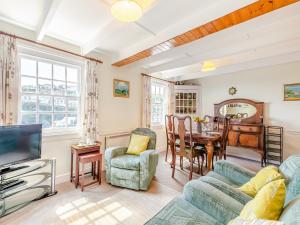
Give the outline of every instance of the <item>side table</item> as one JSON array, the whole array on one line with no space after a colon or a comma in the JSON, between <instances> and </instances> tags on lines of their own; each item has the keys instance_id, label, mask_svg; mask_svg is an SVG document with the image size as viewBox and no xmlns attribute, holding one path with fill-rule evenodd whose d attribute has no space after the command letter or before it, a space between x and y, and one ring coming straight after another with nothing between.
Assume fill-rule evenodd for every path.
<instances>
[{"instance_id":1,"label":"side table","mask_svg":"<svg viewBox=\"0 0 300 225\"><path fill-rule=\"evenodd\" d=\"M79 155L90 153L100 153L100 149L101 143L97 143L93 145L82 146L74 145L71 146L71 163L70 180L71 182L75 181L74 182L75 187L77 188L79 183ZM73 176L73 169L74 157L75 159L75 176ZM92 169L91 173L94 173L94 165L92 165ZM74 156L75 154L75 158Z\"/></svg>"}]
</instances>

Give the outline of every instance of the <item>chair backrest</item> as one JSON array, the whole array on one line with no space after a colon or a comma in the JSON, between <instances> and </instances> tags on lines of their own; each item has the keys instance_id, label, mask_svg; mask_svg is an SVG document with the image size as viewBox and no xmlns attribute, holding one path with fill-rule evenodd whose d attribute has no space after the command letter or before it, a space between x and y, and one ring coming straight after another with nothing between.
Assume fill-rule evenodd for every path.
<instances>
[{"instance_id":1,"label":"chair backrest","mask_svg":"<svg viewBox=\"0 0 300 225\"><path fill-rule=\"evenodd\" d=\"M175 141L174 140L173 125L173 116L172 114L170 115L165 115L165 127L166 131L167 143Z\"/></svg>"},{"instance_id":2,"label":"chair backrest","mask_svg":"<svg viewBox=\"0 0 300 225\"><path fill-rule=\"evenodd\" d=\"M229 126L230 120L228 118L224 118L223 120L222 131L222 135L221 144L222 150L225 150L226 148L228 138L229 130Z\"/></svg>"},{"instance_id":3,"label":"chair backrest","mask_svg":"<svg viewBox=\"0 0 300 225\"><path fill-rule=\"evenodd\" d=\"M179 141L179 144L180 148L178 154L182 156L185 156L186 154L185 149L188 147L192 147L192 120L190 116L181 117L177 116L173 116L173 124L178 124L177 130L174 125L173 127L173 131L174 137L177 132L180 143ZM186 146L186 143L190 144L188 145L190 146Z\"/></svg>"},{"instance_id":4,"label":"chair backrest","mask_svg":"<svg viewBox=\"0 0 300 225\"><path fill-rule=\"evenodd\" d=\"M156 148L156 133L150 129L148 128L138 128L134 130L133 129L132 134L136 134L145 136L149 136L150 138L147 148L147 151L149 148L149 150L153 149L154 151Z\"/></svg>"},{"instance_id":5,"label":"chair backrest","mask_svg":"<svg viewBox=\"0 0 300 225\"><path fill-rule=\"evenodd\" d=\"M285 204L287 204L296 197L300 195L300 155L295 155L291 156L283 162L279 168L280 171L284 176L287 181L286 192L286 197Z\"/></svg>"}]
</instances>

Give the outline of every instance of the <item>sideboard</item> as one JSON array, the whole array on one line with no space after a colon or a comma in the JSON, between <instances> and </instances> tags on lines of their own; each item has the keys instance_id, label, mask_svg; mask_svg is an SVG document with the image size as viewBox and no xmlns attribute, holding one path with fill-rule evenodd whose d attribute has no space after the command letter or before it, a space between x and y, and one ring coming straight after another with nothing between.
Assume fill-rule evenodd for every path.
<instances>
[{"instance_id":1,"label":"sideboard","mask_svg":"<svg viewBox=\"0 0 300 225\"><path fill-rule=\"evenodd\" d=\"M264 102L258 102L247 99L230 99L214 105L214 110L215 116L223 118L226 117L230 117L230 125L228 137L228 146L242 147L250 149L256 152L260 155L261 161L262 166L265 161L264 138L264 127L263 123L264 107Z\"/></svg>"}]
</instances>

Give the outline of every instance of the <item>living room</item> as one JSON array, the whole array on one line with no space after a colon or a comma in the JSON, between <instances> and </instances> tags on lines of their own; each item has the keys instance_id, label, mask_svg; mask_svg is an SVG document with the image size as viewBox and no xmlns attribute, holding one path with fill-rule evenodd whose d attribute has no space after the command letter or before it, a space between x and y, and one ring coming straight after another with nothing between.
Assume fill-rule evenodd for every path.
<instances>
[{"instance_id":1,"label":"living room","mask_svg":"<svg viewBox=\"0 0 300 225\"><path fill-rule=\"evenodd\" d=\"M289 224L300 224L295 212L300 209L299 192L299 145L300 123L298 118L300 94L299 76L300 66L300 3L296 0L197 1L163 0L79 0L75 2L70 0L0 0L1 125L0 130L0 224L148 224ZM266 199L262 195L271 184L278 186L277 196ZM254 206L256 198L269 203L268 210ZM244 190L255 182L255 193Z\"/></svg>"}]
</instances>

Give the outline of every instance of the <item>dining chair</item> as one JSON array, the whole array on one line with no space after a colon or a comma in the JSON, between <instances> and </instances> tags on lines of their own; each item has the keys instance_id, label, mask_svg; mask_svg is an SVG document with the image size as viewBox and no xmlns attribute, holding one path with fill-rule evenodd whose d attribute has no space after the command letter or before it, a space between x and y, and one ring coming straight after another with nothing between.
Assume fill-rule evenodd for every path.
<instances>
[{"instance_id":1,"label":"dining chair","mask_svg":"<svg viewBox=\"0 0 300 225\"><path fill-rule=\"evenodd\" d=\"M173 115L171 114L169 115L165 115L165 127L166 131L167 145L166 153L165 158L166 163L167 161L167 160L169 149L171 150L171 148L174 144L175 143L175 139L173 135Z\"/></svg>"},{"instance_id":2,"label":"dining chair","mask_svg":"<svg viewBox=\"0 0 300 225\"><path fill-rule=\"evenodd\" d=\"M219 131L221 131L222 135L221 139L219 142L218 141L214 147L214 155L216 159L216 160L224 158L226 161L226 150L228 139L229 130L230 126L230 119L226 117L221 119L223 121Z\"/></svg>"},{"instance_id":3,"label":"dining chair","mask_svg":"<svg viewBox=\"0 0 300 225\"><path fill-rule=\"evenodd\" d=\"M176 163L176 157L179 156L180 158L180 167L182 171L183 169L183 158L187 158L189 160L190 166L189 180L193 179L192 178L193 168L194 159L197 159L198 163L198 173L202 175L203 175L203 168L204 156L205 152L200 149L196 149L194 146L192 136L192 120L190 116L181 117L177 116L173 116L173 137L178 136L179 142L174 142L174 147L172 151L172 170L172 178L174 178ZM177 129L176 128L174 124L178 124ZM200 164L200 156L202 160L201 165Z\"/></svg>"}]
</instances>

